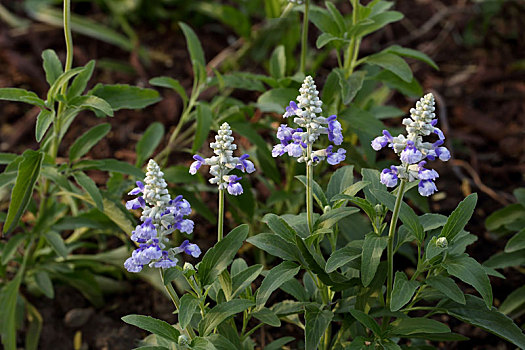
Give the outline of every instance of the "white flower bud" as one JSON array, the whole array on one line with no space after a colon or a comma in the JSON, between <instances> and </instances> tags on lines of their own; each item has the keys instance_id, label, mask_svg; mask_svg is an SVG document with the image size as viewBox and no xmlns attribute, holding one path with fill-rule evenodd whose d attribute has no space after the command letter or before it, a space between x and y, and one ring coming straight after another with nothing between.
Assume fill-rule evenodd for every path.
<instances>
[{"instance_id":1,"label":"white flower bud","mask_svg":"<svg viewBox=\"0 0 525 350\"><path fill-rule=\"evenodd\" d=\"M439 237L436 241L436 246L440 248L447 248L448 244L447 238L445 237Z\"/></svg>"}]
</instances>

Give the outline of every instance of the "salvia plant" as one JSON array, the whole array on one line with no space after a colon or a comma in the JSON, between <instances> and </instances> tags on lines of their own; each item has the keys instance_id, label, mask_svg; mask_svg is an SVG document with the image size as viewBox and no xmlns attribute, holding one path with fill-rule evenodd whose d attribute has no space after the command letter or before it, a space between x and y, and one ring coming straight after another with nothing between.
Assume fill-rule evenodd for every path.
<instances>
[{"instance_id":1,"label":"salvia plant","mask_svg":"<svg viewBox=\"0 0 525 350\"><path fill-rule=\"evenodd\" d=\"M439 175L431 164L451 159L439 124L432 94L423 95L402 123L407 132L394 137L380 120L406 114L397 108L384 105L393 89L414 98L424 94L403 57L415 58L436 67L428 55L395 45L361 58L358 51L364 37L403 17L401 13L391 10L393 2L375 0L363 5L357 0L350 0L352 13L344 16L330 0L318 7L313 1L263 1L267 18L282 17L260 28L250 28L251 16L258 15L257 1L239 3L242 12L227 4L196 2L195 9L228 24L244 40L240 49L232 55L239 59L245 55L265 57L273 50L267 66L269 75L217 69L207 61L196 33L186 24L178 23L185 37L193 69L193 81L189 94L178 80L168 77L153 78L149 84L174 90L182 100L182 113L154 159L150 158L164 136L164 126L157 122L149 126L136 146L137 160L135 166L112 159L82 159L110 130L109 124L96 125L74 142L65 161L60 157L61 141L80 111L89 109L102 118L124 108L143 108L159 100L156 91L125 85L98 85L84 93L96 64L72 68L70 0L64 0L64 21L67 49L65 68L52 50L43 52L44 68L50 87L44 100L28 90L0 88L0 99L29 103L41 109L35 126L39 150L28 150L21 155L1 153L0 161L7 166L0 176L0 186L12 190L8 212L2 218L8 242L1 244L0 293L0 332L5 349L17 349L16 330L27 324L25 349L37 349L42 318L25 293L53 297L56 280L78 288L95 306L101 305L103 287L116 281L98 273L102 264L109 264L113 276L140 276L167 293L178 319L174 325L147 315L126 315L122 320L152 333L138 343L138 349L254 349L263 347L256 332L269 327L284 336L264 345L265 349L295 348L306 349L428 349L438 342L467 340L465 336L452 332L438 315L448 315L493 333L521 348L525 348L525 335L504 312L514 317L522 311L521 288L511 295L499 311L494 306L489 276L504 277L494 269L523 263L515 256L523 251L522 223L487 220L490 231L519 231L507 244L506 251L481 264L465 252L477 236L464 230L476 206L477 194L466 197L449 216L432 213L416 214L405 198L416 204L436 192ZM204 252L187 237L199 228L192 219L196 213L217 225L217 242ZM312 76L328 52L336 53L337 67L330 71L319 92ZM398 158L384 161L390 166L378 172L375 151L391 148ZM236 89L261 92L256 104L247 104L231 96ZM168 165L178 149L195 155L190 166ZM93 169L110 173L105 189L99 188L86 172ZM255 199L262 197L245 181L252 176L271 194L266 204ZM218 192L217 216L204 204L200 192ZM213 130L217 130L210 157L197 154ZM316 54L308 45L310 22L319 29ZM227 197L233 222L243 223L224 235ZM107 252L104 236L117 236L126 245ZM233 132L252 142L246 153L238 151ZM279 142L271 148L259 132L272 129ZM211 190L198 170L204 166L209 167ZM300 340L282 333L285 325L303 335ZM127 50L137 50L138 42L118 41ZM122 27L130 29L124 14L110 4L119 16ZM245 122L258 109L264 115L258 122ZM98 249L98 254L76 254L77 248ZM219 93L205 101L202 93L210 88ZM471 285L477 294L465 294L460 284ZM186 185L177 187L173 197L168 187L169 182ZM292 55L297 45L301 45L298 65ZM129 39L133 41L134 30L128 30ZM275 113L283 117L275 124ZM235 256L242 249L244 258Z\"/></svg>"},{"instance_id":2,"label":"salvia plant","mask_svg":"<svg viewBox=\"0 0 525 350\"><path fill-rule=\"evenodd\" d=\"M112 85L98 84L86 91L95 68L95 61L89 61L85 66L73 68L73 49L70 18L70 1L64 1L64 27L66 42L66 58L64 67L54 50L47 49L42 54L43 66L49 87L46 95L42 97L31 91L19 88L0 88L0 100L27 103L39 109L34 135L38 145L37 150L28 149L21 154L0 153L0 163L6 166L0 176L0 188L8 190L10 200L7 214L2 215L3 237L9 238L7 243L1 243L0 292L0 333L4 349L15 349L17 344L17 329L23 328L27 330L24 344L26 349L37 349L43 321L40 311L27 299L28 295L55 298L55 282L63 283L79 290L93 305L103 305L103 292L115 279L109 276L123 275L119 266L109 267L104 274L100 268L103 264L96 255L75 254L80 249L104 250L108 237L125 238L121 235L131 227L131 221L124 213L120 198L122 193L129 185L124 176L142 177L143 173L139 168L115 159L86 160L85 155L111 131L110 123L100 123L78 136L66 153L61 144L71 125L82 111L92 111L99 117L113 117L117 110L143 108L160 100L155 90L120 84ZM85 173L90 170L106 171L110 176L105 190L99 189L94 181ZM147 157L148 149L139 151L142 157Z\"/></svg>"}]
</instances>

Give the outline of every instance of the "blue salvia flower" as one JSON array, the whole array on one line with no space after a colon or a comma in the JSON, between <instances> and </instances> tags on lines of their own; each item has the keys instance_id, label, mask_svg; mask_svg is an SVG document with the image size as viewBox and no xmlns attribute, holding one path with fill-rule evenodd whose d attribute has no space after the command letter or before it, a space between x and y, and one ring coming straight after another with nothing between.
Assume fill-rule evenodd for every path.
<instances>
[{"instance_id":1,"label":"blue salvia flower","mask_svg":"<svg viewBox=\"0 0 525 350\"><path fill-rule=\"evenodd\" d=\"M171 199L167 189L167 185L163 177L163 173L155 161L151 159L147 166L147 171L144 183L137 181L137 187L127 194L140 196L126 203L126 208L132 210L142 208L141 222L132 233L131 239L140 246L132 252L132 256L125 261L124 266L130 272L140 272L145 265L160 268L169 268L175 266L178 260L175 256L183 251L197 258L201 252L198 246L186 240L178 247L166 249L166 243L170 240L166 237L176 230L189 234L193 232L194 225L193 220L184 218L191 213L191 205L181 196Z\"/></svg>"},{"instance_id":2,"label":"blue salvia flower","mask_svg":"<svg viewBox=\"0 0 525 350\"><path fill-rule=\"evenodd\" d=\"M419 180L418 189L419 193L424 196L429 196L438 190L434 181L440 176L435 170L425 168L426 163L425 159L434 160L437 158L443 161L448 161L450 158L450 153L448 149L442 146L445 138L443 133L440 129L436 127L437 121L435 114L434 99L433 95L429 93L423 97L416 103L416 107L410 110L410 118L404 118L403 123L406 127L407 133L406 137L401 134L395 138L386 130L383 131L383 135L374 139L371 144L373 149L377 151L387 146L393 149L395 153L399 155L401 162L401 166L392 166L382 171L380 177L381 182L388 187L393 187L397 185L398 179L404 179L410 181ZM430 135L435 134L439 140L432 143L423 141L423 137Z\"/></svg>"},{"instance_id":3,"label":"blue salvia flower","mask_svg":"<svg viewBox=\"0 0 525 350\"><path fill-rule=\"evenodd\" d=\"M343 137L341 124L337 120L337 116L332 115L327 118L320 116L322 112L322 102L319 98L315 83L311 76L307 76L299 90L300 94L297 98L297 103L292 100L287 107L282 117L287 118L295 115L294 122L300 127L295 129L283 124L278 128L277 137L280 141L280 144L275 145L272 150L272 156L277 157L286 154L292 157L297 158L298 162L317 163L322 160L327 159L328 163L334 165L344 161L346 150L340 148L334 153L332 144L325 149L314 150L307 160L307 147L312 144L323 134L327 135L330 142L332 142L336 145L341 145L343 141Z\"/></svg>"},{"instance_id":4,"label":"blue salvia flower","mask_svg":"<svg viewBox=\"0 0 525 350\"><path fill-rule=\"evenodd\" d=\"M248 159L249 155L245 154L240 157L234 157L233 153L237 148L233 138L231 129L228 123L223 123L215 137L215 142L210 143L210 146L214 151L215 156L208 158L204 158L198 155L193 156L194 161L191 165L189 170L190 174L194 175L202 165L206 165L210 166L209 172L213 177L208 181L213 184L217 184L220 190L226 189L232 195L239 195L243 193L242 185L238 182L241 178L234 175L228 175L235 168L247 173L252 173L256 170L254 164Z\"/></svg>"}]
</instances>

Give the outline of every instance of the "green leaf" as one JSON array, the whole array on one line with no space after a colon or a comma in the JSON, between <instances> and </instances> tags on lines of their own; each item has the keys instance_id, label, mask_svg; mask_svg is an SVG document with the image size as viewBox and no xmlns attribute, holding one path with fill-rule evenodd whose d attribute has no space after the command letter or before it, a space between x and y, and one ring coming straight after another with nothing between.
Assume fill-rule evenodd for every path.
<instances>
[{"instance_id":1,"label":"green leaf","mask_svg":"<svg viewBox=\"0 0 525 350\"><path fill-rule=\"evenodd\" d=\"M345 72L341 69L336 69L335 71L339 78L339 85L341 89L341 94L343 102L346 105L350 104L357 94L361 89L366 75L366 71L356 71L351 74L349 78L345 78Z\"/></svg>"},{"instance_id":2,"label":"green leaf","mask_svg":"<svg viewBox=\"0 0 525 350\"><path fill-rule=\"evenodd\" d=\"M450 315L457 318L462 321L483 329L500 337L512 343L519 348L525 349L525 336L519 327L508 317L499 312L493 307L487 310L483 301L478 297L471 295L465 295L466 301L466 305L458 304L452 301L447 301L440 306Z\"/></svg>"},{"instance_id":3,"label":"green leaf","mask_svg":"<svg viewBox=\"0 0 525 350\"><path fill-rule=\"evenodd\" d=\"M26 103L38 106L44 109L46 108L44 100L42 100L33 92L22 89L16 88L0 88L0 100L3 100Z\"/></svg>"},{"instance_id":4,"label":"green leaf","mask_svg":"<svg viewBox=\"0 0 525 350\"><path fill-rule=\"evenodd\" d=\"M411 280L409 281L406 276L403 272L398 271L395 275L394 285L392 291L391 301L390 308L391 311L397 311L399 310L410 301L414 293L419 286L419 282Z\"/></svg>"},{"instance_id":5,"label":"green leaf","mask_svg":"<svg viewBox=\"0 0 525 350\"><path fill-rule=\"evenodd\" d=\"M345 20L343 16L332 2L329 1L325 1L325 5L331 16L334 22L336 23L340 33L344 33L346 29L346 25Z\"/></svg>"},{"instance_id":6,"label":"green leaf","mask_svg":"<svg viewBox=\"0 0 525 350\"><path fill-rule=\"evenodd\" d=\"M404 202L402 202L399 214L399 217L401 220L420 242L424 241L425 236L423 227L419 221L418 217L413 210ZM396 196L383 190L379 190L371 189L372 194L392 211L394 210L395 206Z\"/></svg>"},{"instance_id":7,"label":"green leaf","mask_svg":"<svg viewBox=\"0 0 525 350\"><path fill-rule=\"evenodd\" d=\"M94 169L111 172L116 172L129 175L139 179L144 179L145 175L143 171L135 166L123 161L119 161L115 159L101 159L97 160L84 160L77 163L72 167L76 170L85 170Z\"/></svg>"},{"instance_id":8,"label":"green leaf","mask_svg":"<svg viewBox=\"0 0 525 350\"><path fill-rule=\"evenodd\" d=\"M305 309L305 350L314 350L318 349L319 343L325 331L330 324L334 316L334 314L329 310L322 310L320 306L312 305L308 305Z\"/></svg>"},{"instance_id":9,"label":"green leaf","mask_svg":"<svg viewBox=\"0 0 525 350\"><path fill-rule=\"evenodd\" d=\"M144 88L122 84L109 85L97 84L88 94L96 96L106 101L111 107L115 111L122 109L142 109L161 100L158 92L152 89Z\"/></svg>"},{"instance_id":10,"label":"green leaf","mask_svg":"<svg viewBox=\"0 0 525 350\"><path fill-rule=\"evenodd\" d=\"M519 188L515 190L514 189L513 193L516 198L521 205L525 207L525 188Z\"/></svg>"},{"instance_id":11,"label":"green leaf","mask_svg":"<svg viewBox=\"0 0 525 350\"><path fill-rule=\"evenodd\" d=\"M421 86L414 77L409 83L403 80L393 73L387 70L382 70L377 74L369 78L380 81L387 85L389 88L394 89L406 95L414 97L418 97L423 94L423 90Z\"/></svg>"},{"instance_id":12,"label":"green leaf","mask_svg":"<svg viewBox=\"0 0 525 350\"><path fill-rule=\"evenodd\" d=\"M433 276L426 279L425 283L439 291L447 297L456 302L461 304L465 304L465 297L462 291L452 279L441 275Z\"/></svg>"},{"instance_id":13,"label":"green leaf","mask_svg":"<svg viewBox=\"0 0 525 350\"><path fill-rule=\"evenodd\" d=\"M330 178L330 180L327 187L326 196L329 201L331 202L335 201L333 199L334 196L342 193L346 189L353 184L353 178L354 180L353 171L353 165L348 165L340 168L335 171Z\"/></svg>"},{"instance_id":14,"label":"green leaf","mask_svg":"<svg viewBox=\"0 0 525 350\"><path fill-rule=\"evenodd\" d=\"M205 338L199 337L195 337L190 344L190 348L193 350L217 350L217 349L211 341Z\"/></svg>"},{"instance_id":15,"label":"green leaf","mask_svg":"<svg viewBox=\"0 0 525 350\"><path fill-rule=\"evenodd\" d=\"M179 94L183 101L183 102L185 106L188 102L188 97L185 90L182 86L179 81L170 77L162 76L163 77L158 77L152 78L149 82L151 85L156 86L168 88L172 89Z\"/></svg>"},{"instance_id":16,"label":"green leaf","mask_svg":"<svg viewBox=\"0 0 525 350\"><path fill-rule=\"evenodd\" d=\"M435 62L426 54L420 51L402 47L397 45L394 45L387 48L384 52L388 52L396 54L401 56L408 57L421 61L427 64L433 68L439 71L439 68Z\"/></svg>"},{"instance_id":17,"label":"green leaf","mask_svg":"<svg viewBox=\"0 0 525 350\"><path fill-rule=\"evenodd\" d=\"M95 60L91 60L84 66L86 68L75 77L70 86L67 93L67 99L69 100L75 97L80 95L85 90L88 83L93 73L95 66Z\"/></svg>"},{"instance_id":18,"label":"green leaf","mask_svg":"<svg viewBox=\"0 0 525 350\"><path fill-rule=\"evenodd\" d=\"M14 235L10 237L6 244L2 249L1 260L1 264L4 265L6 264L13 258L17 251L18 246L27 239L27 234L21 233Z\"/></svg>"},{"instance_id":19,"label":"green leaf","mask_svg":"<svg viewBox=\"0 0 525 350\"><path fill-rule=\"evenodd\" d=\"M270 58L269 65L269 71L271 76L277 79L284 77L286 72L286 60L285 49L283 45L279 45L273 52Z\"/></svg>"},{"instance_id":20,"label":"green leaf","mask_svg":"<svg viewBox=\"0 0 525 350\"><path fill-rule=\"evenodd\" d=\"M213 119L213 113L209 105L202 103L198 103L196 110L196 117L197 121L194 139L192 147L192 152L194 153L200 149L208 137L210 132Z\"/></svg>"},{"instance_id":21,"label":"green leaf","mask_svg":"<svg viewBox=\"0 0 525 350\"><path fill-rule=\"evenodd\" d=\"M95 182L91 178L81 171L77 171L72 173L73 177L74 177L76 182L86 191L93 200L96 206L100 211L104 212L103 198Z\"/></svg>"},{"instance_id":22,"label":"green leaf","mask_svg":"<svg viewBox=\"0 0 525 350\"><path fill-rule=\"evenodd\" d=\"M226 319L251 307L255 305L253 301L242 299L235 299L230 301L220 304L214 307L207 313L205 318L203 318L199 324L199 333L202 337L208 335L218 326Z\"/></svg>"},{"instance_id":23,"label":"green leaf","mask_svg":"<svg viewBox=\"0 0 525 350\"><path fill-rule=\"evenodd\" d=\"M273 327L280 327L281 325L281 321L273 311L267 308L263 307L263 308L259 310L252 313L251 315L257 319L261 322L269 325Z\"/></svg>"},{"instance_id":24,"label":"green leaf","mask_svg":"<svg viewBox=\"0 0 525 350\"><path fill-rule=\"evenodd\" d=\"M329 33L335 36L340 35L339 30L338 23L334 21L329 11L323 8L313 5L315 6L310 6L310 10L309 13L311 22L318 28L322 31L320 32Z\"/></svg>"},{"instance_id":25,"label":"green leaf","mask_svg":"<svg viewBox=\"0 0 525 350\"><path fill-rule=\"evenodd\" d=\"M18 171L15 184L13 188L7 216L3 228L4 234L8 234L15 228L30 202L35 184L40 174L44 153L30 150L26 150L22 156L23 158L18 167Z\"/></svg>"},{"instance_id":26,"label":"green leaf","mask_svg":"<svg viewBox=\"0 0 525 350\"><path fill-rule=\"evenodd\" d=\"M46 231L45 233L44 231L44 236L49 245L50 245L57 254L58 255L64 258L66 258L68 254L68 250L60 234L56 232L52 231Z\"/></svg>"},{"instance_id":27,"label":"green leaf","mask_svg":"<svg viewBox=\"0 0 525 350\"><path fill-rule=\"evenodd\" d=\"M353 317L360 323L369 329L377 336L381 335L381 331L380 327L374 319L370 316L359 310L355 309L350 309L349 311L352 316Z\"/></svg>"},{"instance_id":28,"label":"green leaf","mask_svg":"<svg viewBox=\"0 0 525 350\"><path fill-rule=\"evenodd\" d=\"M505 233L509 231L505 227L510 224L524 217L525 215L525 208L520 204L514 203L516 204L511 204L501 209L494 212L488 216L485 222L485 226L489 231L498 233L501 232Z\"/></svg>"},{"instance_id":29,"label":"green leaf","mask_svg":"<svg viewBox=\"0 0 525 350\"><path fill-rule=\"evenodd\" d=\"M402 318L398 319L390 324L391 329L389 333L393 335L408 336L412 334L419 333L447 333L451 331L448 326L435 320L421 317L415 317L413 318Z\"/></svg>"},{"instance_id":30,"label":"green leaf","mask_svg":"<svg viewBox=\"0 0 525 350\"><path fill-rule=\"evenodd\" d=\"M339 222L342 219L346 217L355 213L359 212L359 209L354 207L343 207L330 210L325 213L318 218L315 223L315 229L329 229Z\"/></svg>"},{"instance_id":31,"label":"green leaf","mask_svg":"<svg viewBox=\"0 0 525 350\"><path fill-rule=\"evenodd\" d=\"M297 232L282 218L274 214L270 213L263 216L262 222L266 223L271 230L285 240L294 243L295 241L295 237L297 236Z\"/></svg>"},{"instance_id":32,"label":"green leaf","mask_svg":"<svg viewBox=\"0 0 525 350\"><path fill-rule=\"evenodd\" d=\"M0 314L0 333L5 350L17 350L16 341L16 314L17 300L22 277L23 269L20 269L15 278L7 283L0 294L0 307L2 311Z\"/></svg>"},{"instance_id":33,"label":"green leaf","mask_svg":"<svg viewBox=\"0 0 525 350\"><path fill-rule=\"evenodd\" d=\"M139 167L151 156L164 137L165 130L163 124L158 122L154 122L148 127L136 145L136 151L137 155L136 166Z\"/></svg>"},{"instance_id":34,"label":"green leaf","mask_svg":"<svg viewBox=\"0 0 525 350\"><path fill-rule=\"evenodd\" d=\"M386 11L381 13L374 15L370 17L365 21L353 27L349 33L349 35L354 35L358 37L362 37L367 35L380 29L390 23L399 21L404 17L402 13L395 11Z\"/></svg>"},{"instance_id":35,"label":"green leaf","mask_svg":"<svg viewBox=\"0 0 525 350\"><path fill-rule=\"evenodd\" d=\"M280 350L284 347L283 346L292 341L296 339L293 337L284 337L273 341L265 346L264 350Z\"/></svg>"},{"instance_id":36,"label":"green leaf","mask_svg":"<svg viewBox=\"0 0 525 350\"><path fill-rule=\"evenodd\" d=\"M375 275L380 262L381 256L388 243L388 238L378 236L374 233L366 234L363 246L361 264L361 278L363 286L367 287L372 281Z\"/></svg>"},{"instance_id":37,"label":"green leaf","mask_svg":"<svg viewBox=\"0 0 525 350\"><path fill-rule=\"evenodd\" d=\"M28 324L26 332L25 341L25 350L37 350L42 328L43 320L42 315L38 311L33 305L26 301L25 305L26 309L26 313L28 317Z\"/></svg>"},{"instance_id":38,"label":"green leaf","mask_svg":"<svg viewBox=\"0 0 525 350\"><path fill-rule=\"evenodd\" d=\"M232 298L236 297L243 292L246 288L250 286L253 281L259 276L263 269L263 265L258 264L249 267L236 274L232 275Z\"/></svg>"},{"instance_id":39,"label":"green leaf","mask_svg":"<svg viewBox=\"0 0 525 350\"><path fill-rule=\"evenodd\" d=\"M249 230L249 226L245 224L239 226L234 229L222 240L218 242L215 246L208 250L202 259L198 271L199 277L202 284L204 286L211 284L219 275L232 261L236 253L242 245L248 234Z\"/></svg>"},{"instance_id":40,"label":"green leaf","mask_svg":"<svg viewBox=\"0 0 525 350\"><path fill-rule=\"evenodd\" d=\"M513 237L510 238L505 247L504 251L507 253L511 253L520 250L525 249L525 228L520 231L516 233Z\"/></svg>"},{"instance_id":41,"label":"green leaf","mask_svg":"<svg viewBox=\"0 0 525 350\"><path fill-rule=\"evenodd\" d=\"M74 97L67 103L71 106L73 106L83 110L87 109L91 109L102 112L103 114L111 117L114 115L113 110L111 105L103 99L96 96L90 95L80 96Z\"/></svg>"},{"instance_id":42,"label":"green leaf","mask_svg":"<svg viewBox=\"0 0 525 350\"><path fill-rule=\"evenodd\" d=\"M42 271L38 271L35 275L35 281L40 290L49 298L53 299L54 297L54 290L52 282L47 272L40 270Z\"/></svg>"},{"instance_id":43,"label":"green leaf","mask_svg":"<svg viewBox=\"0 0 525 350\"><path fill-rule=\"evenodd\" d=\"M42 139L47 130L52 123L54 119L55 115L54 111L51 111L46 109L42 109L38 115L35 130L35 137L38 143L42 140Z\"/></svg>"},{"instance_id":44,"label":"green leaf","mask_svg":"<svg viewBox=\"0 0 525 350\"><path fill-rule=\"evenodd\" d=\"M385 69L390 71L406 82L408 83L412 81L413 75L409 65L407 64L405 60L394 54L388 53L383 51L377 54L372 55L365 58L366 63L379 66Z\"/></svg>"},{"instance_id":45,"label":"green leaf","mask_svg":"<svg viewBox=\"0 0 525 350\"><path fill-rule=\"evenodd\" d=\"M300 268L294 262L285 261L270 270L262 282L257 292L256 297L256 305L257 309L261 309L267 301L270 296L272 292L279 288L282 284L291 279L298 273Z\"/></svg>"},{"instance_id":46,"label":"green leaf","mask_svg":"<svg viewBox=\"0 0 525 350\"><path fill-rule=\"evenodd\" d=\"M166 322L161 320L156 319L148 316L133 314L132 315L128 315L121 318L124 322L142 329L171 341L178 343L178 338L180 334L178 330Z\"/></svg>"},{"instance_id":47,"label":"green leaf","mask_svg":"<svg viewBox=\"0 0 525 350\"><path fill-rule=\"evenodd\" d=\"M4 165L8 165L9 164L17 158L18 156L17 154L0 152L0 164Z\"/></svg>"},{"instance_id":48,"label":"green leaf","mask_svg":"<svg viewBox=\"0 0 525 350\"><path fill-rule=\"evenodd\" d=\"M68 83L68 81L80 73L85 70L85 67L78 67L67 71L61 74L54 82L50 87L47 94L47 99L50 101L55 101L63 85Z\"/></svg>"},{"instance_id":49,"label":"green leaf","mask_svg":"<svg viewBox=\"0 0 525 350\"><path fill-rule=\"evenodd\" d=\"M329 204L325 194L320 185L314 180L312 180L313 196L320 208L322 209ZM305 187L307 187L307 180L306 176L302 175L295 176Z\"/></svg>"},{"instance_id":50,"label":"green leaf","mask_svg":"<svg viewBox=\"0 0 525 350\"><path fill-rule=\"evenodd\" d=\"M513 266L525 265L525 254L521 251L514 251L516 252L509 253L501 252L491 256L488 260L483 263L484 266L490 267L495 269L504 268L508 267Z\"/></svg>"},{"instance_id":51,"label":"green leaf","mask_svg":"<svg viewBox=\"0 0 525 350\"><path fill-rule=\"evenodd\" d=\"M267 91L260 95L257 101L257 107L263 112L273 112L281 114L285 112L285 107L289 105L290 101L294 101L297 96L297 89L289 88L276 88Z\"/></svg>"},{"instance_id":52,"label":"green leaf","mask_svg":"<svg viewBox=\"0 0 525 350\"><path fill-rule=\"evenodd\" d=\"M203 66L206 65L204 53L200 42L197 36L191 27L182 22L179 22L179 26L180 26L186 39L188 50L190 54L191 62L195 61L199 63Z\"/></svg>"},{"instance_id":53,"label":"green leaf","mask_svg":"<svg viewBox=\"0 0 525 350\"><path fill-rule=\"evenodd\" d=\"M247 242L268 253L273 256L275 256L285 260L298 261L299 252L296 247L289 241L284 240L282 237L275 233L261 233L247 239Z\"/></svg>"},{"instance_id":54,"label":"green leaf","mask_svg":"<svg viewBox=\"0 0 525 350\"><path fill-rule=\"evenodd\" d=\"M349 246L347 246L334 251L331 255L327 261L325 268L325 272L329 273L334 271L338 268L356 259L361 257L361 252L362 252L360 248Z\"/></svg>"},{"instance_id":55,"label":"green leaf","mask_svg":"<svg viewBox=\"0 0 525 350\"><path fill-rule=\"evenodd\" d=\"M55 51L51 49L47 49L42 52L43 66L46 76L46 80L50 86L54 83L59 76L63 73L63 68L61 63Z\"/></svg>"},{"instance_id":56,"label":"green leaf","mask_svg":"<svg viewBox=\"0 0 525 350\"><path fill-rule=\"evenodd\" d=\"M374 207L368 200L358 197L350 196L345 194L341 194L336 196L335 199L340 200L348 200L359 207L360 208L365 212L372 222L374 220L376 216L376 212Z\"/></svg>"},{"instance_id":57,"label":"green leaf","mask_svg":"<svg viewBox=\"0 0 525 350\"><path fill-rule=\"evenodd\" d=\"M75 141L69 150L69 157L70 163L78 159L84 155L105 136L107 135L111 128L111 125L107 123L103 123L96 126L92 128L86 132Z\"/></svg>"},{"instance_id":58,"label":"green leaf","mask_svg":"<svg viewBox=\"0 0 525 350\"><path fill-rule=\"evenodd\" d=\"M443 265L446 269L448 273L471 285L480 293L484 300L487 308L491 308L493 300L492 290L488 276L482 266L474 259L464 254L464 255L452 257L450 255L443 263Z\"/></svg>"},{"instance_id":59,"label":"green leaf","mask_svg":"<svg viewBox=\"0 0 525 350\"><path fill-rule=\"evenodd\" d=\"M316 42L316 46L319 50L320 49L327 45L328 43L332 42L336 42L335 45L339 45L344 42L348 42L348 40L338 36L335 36L329 33L321 33L317 39Z\"/></svg>"},{"instance_id":60,"label":"green leaf","mask_svg":"<svg viewBox=\"0 0 525 350\"><path fill-rule=\"evenodd\" d=\"M525 284L510 293L506 299L502 303L499 308L499 311L507 315L515 313L520 311L520 308L522 311L525 304L525 298L523 298L525 291Z\"/></svg>"},{"instance_id":61,"label":"green leaf","mask_svg":"<svg viewBox=\"0 0 525 350\"><path fill-rule=\"evenodd\" d=\"M477 199L477 194L473 193L464 199L452 213L448 219L439 237L446 237L450 243L458 233L463 230L466 225L470 219L474 211L476 205Z\"/></svg>"},{"instance_id":62,"label":"green leaf","mask_svg":"<svg viewBox=\"0 0 525 350\"><path fill-rule=\"evenodd\" d=\"M181 328L186 328L189 324L199 304L199 300L196 297L189 293L186 293L181 297L179 310L178 319Z\"/></svg>"}]
</instances>

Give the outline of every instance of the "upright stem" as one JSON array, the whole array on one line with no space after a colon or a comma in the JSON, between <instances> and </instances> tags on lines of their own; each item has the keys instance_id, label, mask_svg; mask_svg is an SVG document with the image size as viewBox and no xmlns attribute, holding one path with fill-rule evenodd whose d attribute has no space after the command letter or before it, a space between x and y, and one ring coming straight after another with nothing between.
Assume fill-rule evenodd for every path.
<instances>
[{"instance_id":1,"label":"upright stem","mask_svg":"<svg viewBox=\"0 0 525 350\"><path fill-rule=\"evenodd\" d=\"M63 21L64 33L66 45L66 60L64 68L64 72L70 71L72 67L73 55L73 45L71 29L70 25L71 13L71 7L70 0L64 0L63 5ZM53 127L53 135L52 144L50 150L50 155L54 160L58 154L59 139L61 116L64 110L65 106L62 102L59 102L57 111ZM67 82L62 85L61 90L61 94L64 95L67 93L67 88L68 84Z\"/></svg>"},{"instance_id":2,"label":"upright stem","mask_svg":"<svg viewBox=\"0 0 525 350\"><path fill-rule=\"evenodd\" d=\"M302 37L301 44L300 70L303 74L305 71L306 54L307 50L308 40L309 10L309 0L305 0L305 5L303 19Z\"/></svg>"},{"instance_id":3,"label":"upright stem","mask_svg":"<svg viewBox=\"0 0 525 350\"><path fill-rule=\"evenodd\" d=\"M219 189L219 207L218 212L219 210L218 217L218 241L221 241L223 238L223 232L224 212L224 189Z\"/></svg>"},{"instance_id":4,"label":"upright stem","mask_svg":"<svg viewBox=\"0 0 525 350\"><path fill-rule=\"evenodd\" d=\"M166 284L164 282L164 274L162 269L158 269L161 277L162 282L164 285L174 305L179 313L180 315L180 299L179 299L175 290L170 282ZM187 332L190 339L194 339L196 336L191 326L189 326L185 328Z\"/></svg>"},{"instance_id":5,"label":"upright stem","mask_svg":"<svg viewBox=\"0 0 525 350\"><path fill-rule=\"evenodd\" d=\"M403 197L405 188L407 182L405 180L401 180L400 186L399 186L394 208L390 224L388 236L387 258L388 266L387 284L386 305L387 309L389 309L391 299L391 295L393 286L393 244L396 228L397 221L398 219Z\"/></svg>"},{"instance_id":6,"label":"upright stem","mask_svg":"<svg viewBox=\"0 0 525 350\"><path fill-rule=\"evenodd\" d=\"M307 148L307 162L306 168L307 186L306 195L307 215L308 225L310 233L314 232L313 231L313 164L309 161L311 158L312 149L312 145L310 143Z\"/></svg>"}]
</instances>

